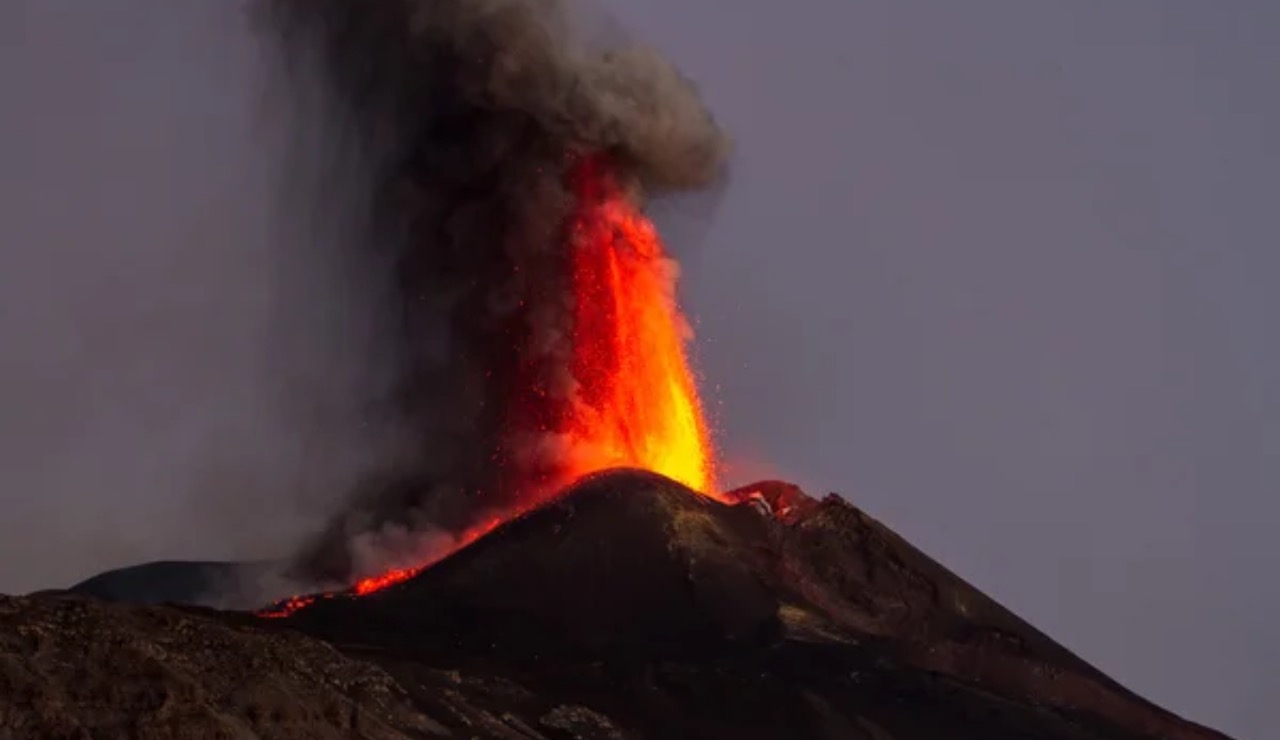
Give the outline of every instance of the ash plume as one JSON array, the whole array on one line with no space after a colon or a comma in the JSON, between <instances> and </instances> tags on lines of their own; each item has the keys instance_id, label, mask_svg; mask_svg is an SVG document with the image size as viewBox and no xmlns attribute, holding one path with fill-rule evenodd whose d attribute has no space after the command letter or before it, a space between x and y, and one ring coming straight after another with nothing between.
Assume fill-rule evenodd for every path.
<instances>
[{"instance_id":1,"label":"ash plume","mask_svg":"<svg viewBox=\"0 0 1280 740\"><path fill-rule=\"evenodd\" d=\"M393 271L398 365L392 408L412 432L413 459L368 482L299 561L300 570L320 580L351 578L374 553L391 563L422 546L405 532L457 532L485 508L497 508L554 454L546 423L529 397L565 398L574 393L568 354L572 294L567 281L565 225L573 201L566 174L582 156L606 156L635 198L705 188L719 180L729 145L688 80L653 50L628 40L587 33L580 7L558 0L262 0L261 19L277 38L295 75L319 75L343 125L332 146L359 150L371 165L372 182L344 193L369 213L369 230L350 247L375 252Z\"/></svg>"}]
</instances>

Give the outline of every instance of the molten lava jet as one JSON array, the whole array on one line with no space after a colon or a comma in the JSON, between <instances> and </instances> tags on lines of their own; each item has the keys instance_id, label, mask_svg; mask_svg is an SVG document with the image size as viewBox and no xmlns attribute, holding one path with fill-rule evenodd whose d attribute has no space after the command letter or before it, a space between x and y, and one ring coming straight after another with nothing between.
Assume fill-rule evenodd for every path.
<instances>
[{"instance_id":1,"label":"molten lava jet","mask_svg":"<svg viewBox=\"0 0 1280 740\"><path fill-rule=\"evenodd\" d=\"M621 189L603 158L585 159L573 174L577 206L568 232L574 300L571 371L578 387L563 427L569 441L565 464L567 483L589 473L616 467L634 467L660 473L701 492L711 492L715 485L715 463L711 438L687 352L689 329L675 302L676 265L666 255L656 229Z\"/></svg>"},{"instance_id":2,"label":"molten lava jet","mask_svg":"<svg viewBox=\"0 0 1280 740\"><path fill-rule=\"evenodd\" d=\"M689 327L678 308L675 294L676 264L667 256L657 230L624 190L605 157L582 158L570 174L574 203L565 234L573 297L570 372L575 382L573 398L561 406L548 430L561 439L562 458L556 461L557 473L527 489L511 509L462 533L448 556L511 519L554 498L577 479L606 469L628 467L660 473L712 498L729 500L716 491L716 461L709 427L697 389L697 380L688 357ZM411 578L432 562L391 570L357 581L346 593L361 597ZM264 616L286 616L322 597L297 596L260 613ZM519 389L526 399L544 396L537 388Z\"/></svg>"}]
</instances>

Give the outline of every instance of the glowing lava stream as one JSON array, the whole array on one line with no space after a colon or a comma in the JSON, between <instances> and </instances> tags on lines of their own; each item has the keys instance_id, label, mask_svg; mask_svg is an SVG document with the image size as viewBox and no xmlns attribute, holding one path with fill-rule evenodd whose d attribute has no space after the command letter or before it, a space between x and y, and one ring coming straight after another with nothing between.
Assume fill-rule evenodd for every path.
<instances>
[{"instance_id":1,"label":"glowing lava stream","mask_svg":"<svg viewBox=\"0 0 1280 740\"><path fill-rule=\"evenodd\" d=\"M358 581L346 591L294 596L274 604L257 612L257 616L267 618L282 618L287 617L323 599L330 599L336 596L365 596L411 578L430 566L469 545L500 526L506 519L495 518L477 524L460 535L452 548L442 553L436 558L417 566L391 569L375 576L366 577Z\"/></svg>"},{"instance_id":2,"label":"glowing lava stream","mask_svg":"<svg viewBox=\"0 0 1280 740\"><path fill-rule=\"evenodd\" d=\"M725 500L716 490L714 449L685 346L691 333L677 306L675 294L676 264L668 258L655 228L619 186L605 158L585 158L570 176L578 203L568 227L569 265L574 296L571 371L576 383L576 395L566 408L556 431L567 441L560 474L547 491L538 491L500 518L482 522L463 533L446 557L556 494L587 474L618 467L640 468L662 474L710 497ZM409 579L439 559L413 567L393 569L356 582L345 594L363 596ZM263 617L283 617L333 594L294 597L259 613Z\"/></svg>"}]
</instances>

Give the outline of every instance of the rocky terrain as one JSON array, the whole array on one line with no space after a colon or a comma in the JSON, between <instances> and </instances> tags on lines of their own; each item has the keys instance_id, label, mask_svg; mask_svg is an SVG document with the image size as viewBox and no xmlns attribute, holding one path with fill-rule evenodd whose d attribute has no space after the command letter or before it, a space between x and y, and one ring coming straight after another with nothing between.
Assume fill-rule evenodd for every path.
<instances>
[{"instance_id":1,"label":"rocky terrain","mask_svg":"<svg viewBox=\"0 0 1280 740\"><path fill-rule=\"evenodd\" d=\"M873 740L1223 738L1136 697L992 601L855 508L834 496L818 502L785 483L764 483L736 492L737 505L720 504L655 475L624 471L594 476L554 503L509 523L414 578L367 596L335 595L281 620L191 606L142 604L166 593L188 593L212 566L168 564L93 579L72 592L0 599L0 738L544 738L548 740L624 738L843 738Z\"/></svg>"}]
</instances>

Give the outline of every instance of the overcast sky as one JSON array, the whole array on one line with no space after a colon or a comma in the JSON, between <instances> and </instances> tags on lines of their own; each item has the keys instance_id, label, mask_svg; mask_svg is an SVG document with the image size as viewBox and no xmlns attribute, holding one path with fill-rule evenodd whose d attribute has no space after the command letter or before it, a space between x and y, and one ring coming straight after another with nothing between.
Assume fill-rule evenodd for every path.
<instances>
[{"instance_id":1,"label":"overcast sky","mask_svg":"<svg viewBox=\"0 0 1280 740\"><path fill-rule=\"evenodd\" d=\"M1123 683L1181 714L1251 740L1280 727L1280 577L1280 345L1272 324L1280 312L1280 85L1280 5L1270 2L1138 1L612 0L630 27L668 52L696 80L738 142L733 180L702 239L680 245L703 370L716 394L724 444L740 478L766 473L795 479L816 494L835 489ZM278 167L261 135L262 63L228 3L151 0L9 0L0 10L0 472L0 591L64 584L104 568L156 557L248 557L279 551L314 522L316 501L334 495L359 460L361 443L343 432L350 408L302 413L281 396L330 396L367 378L347 340L363 338L358 303L332 272L298 259L299 237L275 222Z\"/></svg>"}]
</instances>

